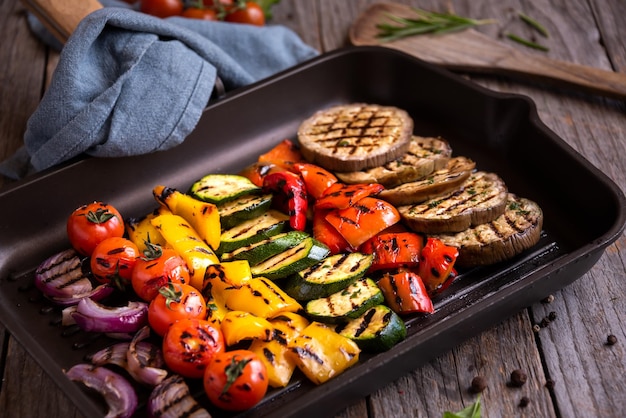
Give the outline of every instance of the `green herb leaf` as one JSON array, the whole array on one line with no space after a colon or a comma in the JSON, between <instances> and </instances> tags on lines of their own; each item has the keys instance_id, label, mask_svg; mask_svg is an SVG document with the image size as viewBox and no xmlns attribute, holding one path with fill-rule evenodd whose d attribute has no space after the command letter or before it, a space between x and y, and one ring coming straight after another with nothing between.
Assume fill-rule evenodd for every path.
<instances>
[{"instance_id":1,"label":"green herb leaf","mask_svg":"<svg viewBox=\"0 0 626 418\"><path fill-rule=\"evenodd\" d=\"M550 49L545 46L537 43L530 40L528 40L517 35L509 33L508 34L507 32L506 37L513 41L528 47L539 50L543 51L547 51Z\"/></svg>"},{"instance_id":2,"label":"green herb leaf","mask_svg":"<svg viewBox=\"0 0 626 418\"><path fill-rule=\"evenodd\" d=\"M480 394L474 403L465 408L461 411L455 413L447 411L443 413L443 418L481 418L481 413Z\"/></svg>"},{"instance_id":3,"label":"green herb leaf","mask_svg":"<svg viewBox=\"0 0 626 418\"><path fill-rule=\"evenodd\" d=\"M540 34L547 38L549 37L549 34L547 29L537 21L534 19L520 12L518 15L522 21L529 25L531 27L538 31Z\"/></svg>"},{"instance_id":4,"label":"green herb leaf","mask_svg":"<svg viewBox=\"0 0 626 418\"><path fill-rule=\"evenodd\" d=\"M377 37L383 42L387 42L406 37L424 34L441 34L460 31L476 26L486 24L495 23L495 20L478 20L464 17L449 13L443 13L431 12L420 9L412 8L415 13L415 17L405 18L390 14L386 15L395 24L385 23L381 23L376 26L379 30Z\"/></svg>"}]
</instances>

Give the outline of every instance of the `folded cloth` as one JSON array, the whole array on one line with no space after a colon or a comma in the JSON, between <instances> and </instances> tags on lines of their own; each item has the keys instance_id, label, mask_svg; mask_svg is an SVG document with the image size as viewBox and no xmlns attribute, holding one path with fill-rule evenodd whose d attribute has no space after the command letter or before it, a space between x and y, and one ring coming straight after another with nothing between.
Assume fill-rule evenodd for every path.
<instances>
[{"instance_id":1,"label":"folded cloth","mask_svg":"<svg viewBox=\"0 0 626 418\"><path fill-rule=\"evenodd\" d=\"M82 154L100 157L115 157L136 155L165 150L180 144L196 125L219 77L227 91L255 82L315 56L318 52L304 43L295 33L280 25L256 26L207 21L177 17L160 19L127 8L105 7L92 13L83 19L63 48L49 87L38 107L28 121L23 146L15 155L0 164L0 174L16 179L53 166Z\"/></svg>"}]
</instances>

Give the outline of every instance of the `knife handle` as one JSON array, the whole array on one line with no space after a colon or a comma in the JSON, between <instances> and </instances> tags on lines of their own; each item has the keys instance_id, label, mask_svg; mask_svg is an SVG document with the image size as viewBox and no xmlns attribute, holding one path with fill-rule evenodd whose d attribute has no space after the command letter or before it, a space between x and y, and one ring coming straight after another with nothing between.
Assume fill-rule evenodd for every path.
<instances>
[{"instance_id":1,"label":"knife handle","mask_svg":"<svg viewBox=\"0 0 626 418\"><path fill-rule=\"evenodd\" d=\"M95 10L102 8L102 6L98 0L21 0L25 7L40 20L47 30L51 32L61 43L65 43L83 18Z\"/></svg>"}]
</instances>

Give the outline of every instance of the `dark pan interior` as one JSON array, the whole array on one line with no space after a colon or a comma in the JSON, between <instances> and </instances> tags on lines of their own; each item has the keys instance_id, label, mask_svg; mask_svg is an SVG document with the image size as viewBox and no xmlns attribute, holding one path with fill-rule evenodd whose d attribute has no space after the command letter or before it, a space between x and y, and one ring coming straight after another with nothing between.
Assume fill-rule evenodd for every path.
<instances>
[{"instance_id":1,"label":"dark pan interior","mask_svg":"<svg viewBox=\"0 0 626 418\"><path fill-rule=\"evenodd\" d=\"M0 307L4 323L76 403L87 417L103 413L101 402L75 385L69 385L61 370L81 361L86 354L112 342L106 338L59 327L59 312L40 297L32 285L32 270L46 257L69 246L65 236L65 219L74 208L93 199L111 202L126 216L141 216L156 207L151 191L158 183L185 191L193 181L210 172L236 172L284 138L294 139L299 122L318 109L338 103L367 102L398 106L408 111L415 120L415 134L441 136L451 143L455 155L465 155L476 161L478 169L497 172L506 182L510 191L539 202L545 213L544 230L539 245L514 260L491 267L462 271L456 283L435 300L437 311L431 316L407 318L409 337L387 353L364 357L357 366L318 388L299 378L285 390L270 392L266 401L244 416L318 416L331 414L464 340L583 275L624 229L626 198L617 186L540 123L533 103L525 97L494 93L402 53L377 47L358 47L330 53L211 103L194 131L182 145L171 150L133 158L79 160L0 191Z\"/></svg>"}]
</instances>

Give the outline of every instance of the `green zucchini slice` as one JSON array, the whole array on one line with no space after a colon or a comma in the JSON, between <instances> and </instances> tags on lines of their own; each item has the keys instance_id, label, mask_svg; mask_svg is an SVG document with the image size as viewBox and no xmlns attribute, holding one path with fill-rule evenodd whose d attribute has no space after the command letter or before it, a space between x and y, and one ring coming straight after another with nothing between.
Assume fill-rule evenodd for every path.
<instances>
[{"instance_id":1,"label":"green zucchini slice","mask_svg":"<svg viewBox=\"0 0 626 418\"><path fill-rule=\"evenodd\" d=\"M269 210L272 202L272 194L263 194L259 195L253 194L249 194L238 197L234 200L223 203L218 206L218 210L220 217L220 221L222 230L229 229L247 220L255 218Z\"/></svg>"},{"instance_id":2,"label":"green zucchini slice","mask_svg":"<svg viewBox=\"0 0 626 418\"><path fill-rule=\"evenodd\" d=\"M238 248L252 244L281 233L289 221L289 216L278 211L271 209L257 217L243 222L234 227L222 232L220 239L220 245L217 251L218 254L235 251Z\"/></svg>"},{"instance_id":3,"label":"green zucchini slice","mask_svg":"<svg viewBox=\"0 0 626 418\"><path fill-rule=\"evenodd\" d=\"M315 299L308 302L305 307L306 313L315 320L327 323L341 323L358 317L372 307L384 303L384 295L377 285L372 279L366 278L361 278L344 289L324 298Z\"/></svg>"},{"instance_id":4,"label":"green zucchini slice","mask_svg":"<svg viewBox=\"0 0 626 418\"><path fill-rule=\"evenodd\" d=\"M365 275L372 263L373 259L372 255L355 252L353 253L344 253L336 254L325 259L323 262L302 271L287 280L284 287L286 293L297 300L304 301L326 297L346 288L348 286Z\"/></svg>"},{"instance_id":5,"label":"green zucchini slice","mask_svg":"<svg viewBox=\"0 0 626 418\"><path fill-rule=\"evenodd\" d=\"M360 348L366 352L382 352L390 349L399 342L406 338L407 330L404 322L401 317L388 307L382 304L373 307L369 309L359 317L336 327L336 331L342 335L355 341Z\"/></svg>"},{"instance_id":6,"label":"green zucchini slice","mask_svg":"<svg viewBox=\"0 0 626 418\"><path fill-rule=\"evenodd\" d=\"M239 248L229 253L222 254L221 261L243 260L247 260L252 267L299 244L305 239L309 237L308 233L300 231L284 232L253 244Z\"/></svg>"},{"instance_id":7,"label":"green zucchini slice","mask_svg":"<svg viewBox=\"0 0 626 418\"><path fill-rule=\"evenodd\" d=\"M243 195L249 194L260 193L262 189L254 184L251 180L241 175L227 174L209 174L192 184L190 190L190 194L199 199L208 202L218 205L235 199Z\"/></svg>"},{"instance_id":8,"label":"green zucchini slice","mask_svg":"<svg viewBox=\"0 0 626 418\"><path fill-rule=\"evenodd\" d=\"M326 257L330 251L325 245L309 236L299 244L256 265L251 267L251 272L253 276L261 276L273 280L281 279L289 276L318 263Z\"/></svg>"}]
</instances>

